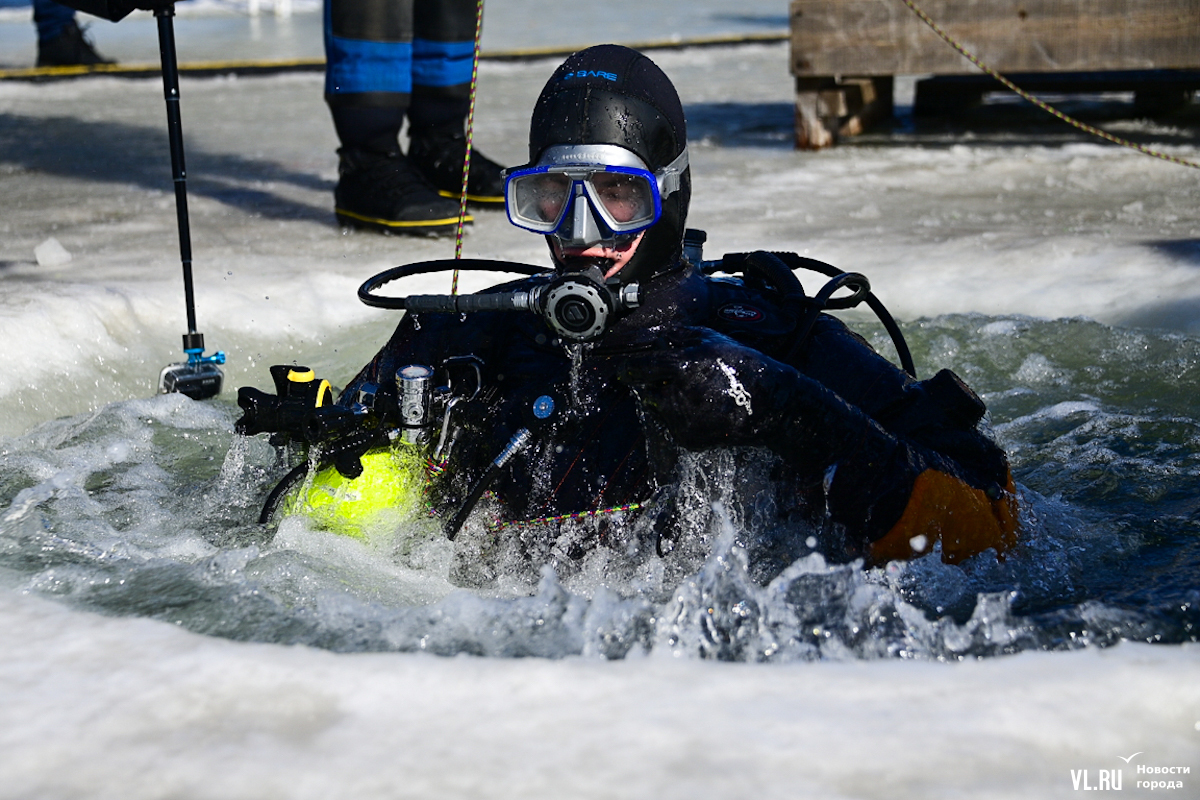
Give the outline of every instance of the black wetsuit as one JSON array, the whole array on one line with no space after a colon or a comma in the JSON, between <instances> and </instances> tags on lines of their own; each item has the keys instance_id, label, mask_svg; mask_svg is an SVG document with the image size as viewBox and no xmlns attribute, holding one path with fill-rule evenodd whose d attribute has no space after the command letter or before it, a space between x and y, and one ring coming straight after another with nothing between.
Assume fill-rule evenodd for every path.
<instances>
[{"instance_id":1,"label":"black wetsuit","mask_svg":"<svg viewBox=\"0 0 1200 800\"><path fill-rule=\"evenodd\" d=\"M707 277L686 265L646 282L643 305L619 320L596 344L565 349L538 315L507 312L407 315L384 348L347 388L347 398L365 381L385 385L398 368L412 363L438 367L446 358L471 355L481 360L488 400L479 403L468 434L459 438L450 461L441 512L450 515L468 487L522 426L535 430L533 443L509 462L490 485L508 521L525 521L642 503L670 488L681 449L658 414L648 410L626 379L631 363L669 353L669 341L680 331L711 331L716 342L738 343L767 356L774 370L755 387L760 419L767 401L780 406L766 431L712 430L696 447L756 445L773 451L781 460L771 474L787 487L785 501L773 506L775 515L807 517L811 524L840 531L839 557L869 555L871 543L884 538L905 512L919 475L931 469L976 495L994 500L1010 486L1005 455L976 427L983 404L948 372L919 383L883 358L839 320L822 313L802 347L787 362L793 370L778 364L798 322L772 290L755 288L743 280ZM730 403L736 380L699 376L682 390L704 410ZM557 411L539 429L530 408L542 394L555 398ZM793 409L769 395L802 392L810 397ZM539 277L495 289L513 290Z\"/></svg>"}]
</instances>

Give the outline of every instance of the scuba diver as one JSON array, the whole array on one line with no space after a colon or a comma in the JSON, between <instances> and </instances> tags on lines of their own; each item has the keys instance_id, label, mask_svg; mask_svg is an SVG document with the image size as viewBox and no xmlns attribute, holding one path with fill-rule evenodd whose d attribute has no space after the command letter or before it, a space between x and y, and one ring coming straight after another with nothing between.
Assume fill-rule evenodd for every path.
<instances>
[{"instance_id":1,"label":"scuba diver","mask_svg":"<svg viewBox=\"0 0 1200 800\"><path fill-rule=\"evenodd\" d=\"M871 565L939 550L944 561L955 562L993 547L999 554L1017 542L1017 506L1005 453L977 427L986 409L980 399L948 369L920 382L882 357L804 291L792 269L819 263L785 253L743 253L706 263L695 254L702 234L684 229L691 191L685 118L675 87L650 58L625 47L604 44L572 54L552 75L536 102L530 125L528 164L506 171L506 207L511 223L546 238L554 269L468 296L408 297L407 312L389 341L342 392L335 409L392 407L405 441L424 442L429 482L425 498L452 539L465 527L490 538L482 548L512 546L534 563L564 563L602 547L669 554L689 534L685 495L693 492L696 457L730 452L743 521L766 533L750 554L774 565L759 573L768 577L815 548L835 562L861 558ZM270 431L268 395L250 389L239 431ZM444 383L440 411L429 412L430 384ZM385 274L363 286L364 300L390 277ZM515 305L540 313L511 313Z\"/></svg>"}]
</instances>

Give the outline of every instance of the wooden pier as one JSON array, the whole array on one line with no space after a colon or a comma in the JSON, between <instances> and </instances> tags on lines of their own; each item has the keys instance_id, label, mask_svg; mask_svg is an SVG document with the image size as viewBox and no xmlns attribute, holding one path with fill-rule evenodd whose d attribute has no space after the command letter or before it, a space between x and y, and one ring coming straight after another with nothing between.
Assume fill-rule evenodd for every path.
<instances>
[{"instance_id":1,"label":"wooden pier","mask_svg":"<svg viewBox=\"0 0 1200 800\"><path fill-rule=\"evenodd\" d=\"M942 29L982 61L1027 91L1133 91L1143 111L1158 112L1187 101L1200 86L1200 0L916 0L918 6ZM901 0L790 0L790 62L796 85L796 147L815 150L833 145L839 137L852 136L892 114L895 75L929 76L918 84L915 113L946 112L1003 88L944 41Z\"/></svg>"}]
</instances>

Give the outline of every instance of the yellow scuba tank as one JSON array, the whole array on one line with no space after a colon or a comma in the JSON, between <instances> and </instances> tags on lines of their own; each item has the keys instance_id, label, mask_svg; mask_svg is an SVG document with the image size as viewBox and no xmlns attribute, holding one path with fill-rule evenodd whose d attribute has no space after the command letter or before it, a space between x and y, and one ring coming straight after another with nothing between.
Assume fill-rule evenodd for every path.
<instances>
[{"instance_id":1,"label":"yellow scuba tank","mask_svg":"<svg viewBox=\"0 0 1200 800\"><path fill-rule=\"evenodd\" d=\"M409 365L397 371L400 422L403 426L402 434L391 438L391 444L369 448L357 458L361 473L349 478L345 470L333 465L325 466L299 484L282 505L284 515L302 514L317 528L366 541L377 533L394 531L406 520L413 520L422 509L427 478L425 456L433 370L420 365ZM315 394L315 408L323 407L326 395L318 390ZM304 380L293 373L288 376L290 381ZM359 398L374 406L372 391L372 399Z\"/></svg>"},{"instance_id":2,"label":"yellow scuba tank","mask_svg":"<svg viewBox=\"0 0 1200 800\"><path fill-rule=\"evenodd\" d=\"M333 465L322 469L300 484L297 491L281 506L285 515L304 515L314 527L366 541L376 532L394 530L397 524L417 516L423 510L426 475L421 447L397 442L395 446L370 450L361 457L362 474L352 479L344 477Z\"/></svg>"},{"instance_id":3,"label":"yellow scuba tank","mask_svg":"<svg viewBox=\"0 0 1200 800\"><path fill-rule=\"evenodd\" d=\"M398 439L393 446L371 449L358 458L363 470L357 477L348 478L333 466L326 466L300 485L300 489L284 508L285 514L305 515L317 528L363 540L370 539L370 533L394 529L401 520L414 516L421 504L425 480L421 448L414 442ZM424 422L431 371L424 367L410 366L399 372L398 379L407 371L415 371L419 378L420 396L414 400L419 409L408 412L416 423ZM319 394L316 407L323 406L323 398Z\"/></svg>"},{"instance_id":4,"label":"yellow scuba tank","mask_svg":"<svg viewBox=\"0 0 1200 800\"><path fill-rule=\"evenodd\" d=\"M258 520L260 524L272 524L287 516L302 515L316 528L365 541L409 527L425 515L430 477L441 471L432 461L443 463L458 434L447 436L451 414L458 404L475 402L482 390L482 362L474 356L447 357L441 364L445 385L434 387L435 369L414 363L396 370L394 388L363 381L341 406L334 403L332 387L306 367L279 365L270 367L277 394L272 395L249 386L239 388L238 403L245 413L234 425L240 435L272 434L275 447L296 444L303 459L270 491ZM433 444L440 426L441 437Z\"/></svg>"}]
</instances>

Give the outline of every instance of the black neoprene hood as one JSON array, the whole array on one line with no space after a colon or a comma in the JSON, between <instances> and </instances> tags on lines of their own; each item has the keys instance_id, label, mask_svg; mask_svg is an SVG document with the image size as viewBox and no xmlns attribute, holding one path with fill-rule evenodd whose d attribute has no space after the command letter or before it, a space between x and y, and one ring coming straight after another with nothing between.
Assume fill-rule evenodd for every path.
<instances>
[{"instance_id":1,"label":"black neoprene hood","mask_svg":"<svg viewBox=\"0 0 1200 800\"><path fill-rule=\"evenodd\" d=\"M666 74L645 55L620 45L600 45L577 52L566 59L550 78L534 106L529 137L530 163L535 163L544 150L552 145L613 144L628 149L640 157L653 172L673 162L687 145L685 116L677 92ZM628 265L621 272L621 283L644 279L673 266L679 258L690 195L690 170L685 170L679 190L664 199L661 219L647 231Z\"/></svg>"}]
</instances>

